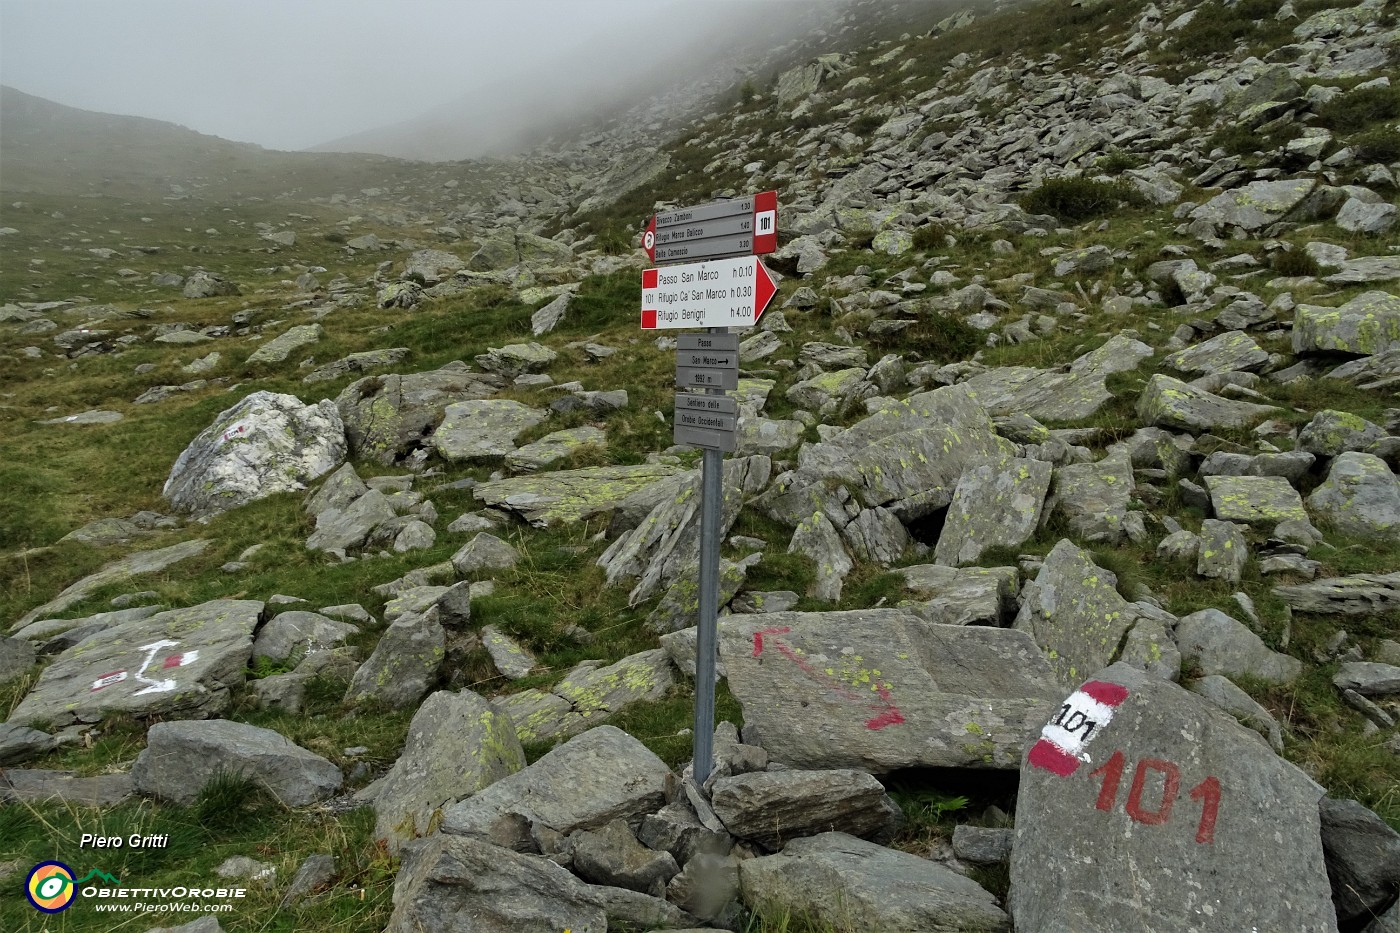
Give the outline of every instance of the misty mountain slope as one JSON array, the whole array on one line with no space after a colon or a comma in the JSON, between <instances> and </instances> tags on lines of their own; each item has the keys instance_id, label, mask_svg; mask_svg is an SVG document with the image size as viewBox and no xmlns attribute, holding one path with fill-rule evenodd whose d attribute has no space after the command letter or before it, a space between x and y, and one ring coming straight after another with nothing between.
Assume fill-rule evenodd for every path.
<instances>
[{"instance_id":1,"label":"misty mountain slope","mask_svg":"<svg viewBox=\"0 0 1400 933\"><path fill-rule=\"evenodd\" d=\"M388 165L383 181L199 202L34 193L0 199L0 673L0 792L11 864L58 860L87 832L169 832L168 849L104 851L103 871L157 887L235 872L262 878L218 923L226 933L714 928L763 933L1058 931L1381 933L1396 916L1400 759L1400 12L1394 2L1042 3L899 29L905 5L871 2L843 10L816 44L777 51L676 127L651 119L592 122L513 158ZM641 329L642 229L652 211L771 188L779 192L778 294L757 327L738 332L737 451L725 457L716 779L704 789L682 784L692 748L697 450L673 442L677 332ZM76 932L111 928L83 899L61 921ZM0 928L33 927L33 907L0 899ZM245 762L272 791L217 775L220 764ZM840 39L851 16L881 27Z\"/></svg>"}]
</instances>

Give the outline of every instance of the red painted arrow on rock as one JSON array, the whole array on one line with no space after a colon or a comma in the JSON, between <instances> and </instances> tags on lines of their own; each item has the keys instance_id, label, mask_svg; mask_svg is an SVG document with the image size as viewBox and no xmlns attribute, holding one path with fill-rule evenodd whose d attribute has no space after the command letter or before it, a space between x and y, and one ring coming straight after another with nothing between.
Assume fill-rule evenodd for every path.
<instances>
[{"instance_id":1,"label":"red painted arrow on rock","mask_svg":"<svg viewBox=\"0 0 1400 933\"><path fill-rule=\"evenodd\" d=\"M879 699L879 703L869 703L870 698L855 692L846 684L832 674L819 670L803 657L801 651L790 646L778 636L788 634L792 629L788 626L779 626L756 631L753 635L753 658L760 658L768 646L792 662L806 675L845 700L862 704L878 714L864 722L867 729L874 731L905 722L903 715L893 702L889 686L876 678L871 684L871 691Z\"/></svg>"}]
</instances>

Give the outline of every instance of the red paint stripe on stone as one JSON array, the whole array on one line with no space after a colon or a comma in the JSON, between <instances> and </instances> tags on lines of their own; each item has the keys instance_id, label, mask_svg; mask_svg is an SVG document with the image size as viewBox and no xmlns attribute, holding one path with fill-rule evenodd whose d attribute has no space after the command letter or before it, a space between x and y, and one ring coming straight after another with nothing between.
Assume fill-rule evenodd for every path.
<instances>
[{"instance_id":1,"label":"red paint stripe on stone","mask_svg":"<svg viewBox=\"0 0 1400 933\"><path fill-rule=\"evenodd\" d=\"M1118 706L1129 695L1129 691L1121 685L1106 682L1094 681L1088 681L1079 690L1105 706Z\"/></svg>"},{"instance_id":2,"label":"red paint stripe on stone","mask_svg":"<svg viewBox=\"0 0 1400 933\"><path fill-rule=\"evenodd\" d=\"M1062 750L1046 739L1039 739L1031 749L1028 755L1028 761L1032 766L1049 771L1063 777L1071 776L1078 768L1080 763L1078 759Z\"/></svg>"},{"instance_id":3,"label":"red paint stripe on stone","mask_svg":"<svg viewBox=\"0 0 1400 933\"><path fill-rule=\"evenodd\" d=\"M867 728L873 731L877 731L888 726L901 724L905 721L900 711L896 708L891 708L877 716L867 720L865 724Z\"/></svg>"}]
</instances>

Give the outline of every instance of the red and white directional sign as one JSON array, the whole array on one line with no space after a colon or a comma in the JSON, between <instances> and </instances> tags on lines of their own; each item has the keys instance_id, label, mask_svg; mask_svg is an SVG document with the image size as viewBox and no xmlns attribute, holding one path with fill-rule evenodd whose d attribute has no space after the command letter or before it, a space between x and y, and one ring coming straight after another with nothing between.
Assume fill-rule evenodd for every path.
<instances>
[{"instance_id":1,"label":"red and white directional sign","mask_svg":"<svg viewBox=\"0 0 1400 933\"><path fill-rule=\"evenodd\" d=\"M716 260L644 270L642 276L641 325L643 329L670 329L714 327L746 327L755 325L776 293L776 286L768 271L755 256Z\"/></svg>"},{"instance_id":2,"label":"red and white directional sign","mask_svg":"<svg viewBox=\"0 0 1400 933\"><path fill-rule=\"evenodd\" d=\"M777 191L766 191L747 197L673 210L654 215L643 235L642 244L652 262L662 262L744 255L763 255L777 250Z\"/></svg>"}]
</instances>

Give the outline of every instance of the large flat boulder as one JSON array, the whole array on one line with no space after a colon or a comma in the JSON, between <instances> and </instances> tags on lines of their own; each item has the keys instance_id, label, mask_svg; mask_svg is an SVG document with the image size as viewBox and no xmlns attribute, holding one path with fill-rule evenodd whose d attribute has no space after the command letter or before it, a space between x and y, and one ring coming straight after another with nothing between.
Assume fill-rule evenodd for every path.
<instances>
[{"instance_id":1,"label":"large flat boulder","mask_svg":"<svg viewBox=\"0 0 1400 933\"><path fill-rule=\"evenodd\" d=\"M1142 392L1137 405L1137 414L1143 422L1159 427L1196 432L1225 428L1247 427L1277 412L1275 407L1223 398L1202 389L1161 374L1155 374Z\"/></svg>"},{"instance_id":2,"label":"large flat boulder","mask_svg":"<svg viewBox=\"0 0 1400 933\"><path fill-rule=\"evenodd\" d=\"M218 415L178 457L161 493L177 511L206 517L281 492L300 491L345 460L347 452L345 429L336 406L327 400L308 406L295 397L259 390Z\"/></svg>"},{"instance_id":3,"label":"large flat boulder","mask_svg":"<svg viewBox=\"0 0 1400 933\"><path fill-rule=\"evenodd\" d=\"M1309 583L1275 587L1273 592L1294 610L1308 613L1359 617L1380 616L1400 609L1400 571L1384 574L1370 573L1320 579Z\"/></svg>"},{"instance_id":4,"label":"large flat boulder","mask_svg":"<svg viewBox=\"0 0 1400 933\"><path fill-rule=\"evenodd\" d=\"M96 572L81 579L65 588L52 600L27 612L17 620L9 632L14 633L35 622L63 612L104 587L125 582L132 577L160 572L180 562L202 554L211 542L206 539L194 539L155 550L135 552L105 565Z\"/></svg>"},{"instance_id":5,"label":"large flat boulder","mask_svg":"<svg viewBox=\"0 0 1400 933\"><path fill-rule=\"evenodd\" d=\"M975 882L933 861L906 852L889 849L837 831L792 841L779 854L741 861L740 874L743 901L750 907L775 914L798 914L837 929L880 931L884 933L963 933L970 930L1003 933L1011 928L1007 915L998 907L995 898Z\"/></svg>"},{"instance_id":6,"label":"large flat boulder","mask_svg":"<svg viewBox=\"0 0 1400 933\"><path fill-rule=\"evenodd\" d=\"M610 715L636 702L660 700L675 683L673 664L665 650L658 648L640 652L607 666L599 666L598 662L585 662L569 672L558 684L549 690L528 689L497 698L496 704L511 715L521 740L527 742L568 738L589 729Z\"/></svg>"},{"instance_id":7,"label":"large flat boulder","mask_svg":"<svg viewBox=\"0 0 1400 933\"><path fill-rule=\"evenodd\" d=\"M448 405L444 411L443 420L427 439L427 444L436 450L443 458L453 462L466 462L500 459L516 450L515 439L522 433L538 424L547 417L547 412L531 408L517 401L501 399L459 401Z\"/></svg>"},{"instance_id":8,"label":"large flat boulder","mask_svg":"<svg viewBox=\"0 0 1400 933\"><path fill-rule=\"evenodd\" d=\"M343 775L333 763L299 746L275 731L225 719L202 722L163 722L152 726L147 735L147 746L137 758L132 768L132 782L137 793L184 805L194 802L205 785L220 774L240 774L253 780L282 804L293 807L302 806L324 799L339 789Z\"/></svg>"},{"instance_id":9,"label":"large flat boulder","mask_svg":"<svg viewBox=\"0 0 1400 933\"><path fill-rule=\"evenodd\" d=\"M515 477L478 484L472 491L476 499L486 505L514 513L538 528L579 521L614 510L628 499L681 472L678 468L662 464L639 464L563 470L536 475Z\"/></svg>"},{"instance_id":10,"label":"large flat boulder","mask_svg":"<svg viewBox=\"0 0 1400 933\"><path fill-rule=\"evenodd\" d=\"M879 609L828 613L777 612L757 617L731 616L720 629L719 648L732 693L744 707L744 742L764 747L773 760L799 769L853 768L878 774L906 767L1014 767L1034 727L1059 689L1048 665L1028 635L1013 630L932 624L905 610Z\"/></svg>"},{"instance_id":11,"label":"large flat boulder","mask_svg":"<svg viewBox=\"0 0 1400 933\"><path fill-rule=\"evenodd\" d=\"M1190 215L1193 220L1202 220L1217 226L1235 227L1251 234L1281 220L1302 203L1313 190L1317 182L1309 178L1271 181L1257 181L1222 193L1196 208Z\"/></svg>"},{"instance_id":12,"label":"large flat boulder","mask_svg":"<svg viewBox=\"0 0 1400 933\"><path fill-rule=\"evenodd\" d=\"M731 835L759 843L770 850L778 850L790 839L836 831L863 838L892 836L903 815L879 781L865 772L839 769L824 771L760 771L717 779L710 789L713 808Z\"/></svg>"},{"instance_id":13,"label":"large flat boulder","mask_svg":"<svg viewBox=\"0 0 1400 933\"><path fill-rule=\"evenodd\" d=\"M1043 460L1012 459L1002 463L982 465L966 471L959 480L934 552L936 564L960 566L977 562L986 551L995 548L1018 548L1033 536L1041 518L1052 475L1052 466Z\"/></svg>"},{"instance_id":14,"label":"large flat boulder","mask_svg":"<svg viewBox=\"0 0 1400 933\"><path fill-rule=\"evenodd\" d=\"M1323 789L1223 711L1176 685L1117 663L1074 692L1047 720L1041 737L1022 763L1009 903L1018 933L1062 933L1069 930L1146 930L1236 933L1243 930L1336 933L1337 926L1322 851L1318 805Z\"/></svg>"},{"instance_id":15,"label":"large flat boulder","mask_svg":"<svg viewBox=\"0 0 1400 933\"><path fill-rule=\"evenodd\" d=\"M231 705L230 689L244 682L253 644L253 633L262 616L264 603L250 600L216 600L195 606L168 611L101 631L62 653L41 675L38 682L8 717L9 722L24 723L39 721L58 728L74 724L98 722L112 715L196 719L217 716Z\"/></svg>"},{"instance_id":16,"label":"large flat boulder","mask_svg":"<svg viewBox=\"0 0 1400 933\"><path fill-rule=\"evenodd\" d=\"M1131 370L1153 354L1151 347L1139 341L1119 335L1112 338L1102 347L1075 360L1067 370L1054 369L1046 370L1024 367L1002 367L979 374L962 383L973 392L978 402L992 415L1026 414L1038 420L1059 422L1083 420L1090 417L1114 397L1106 385L1106 378L1113 373Z\"/></svg>"}]
</instances>

